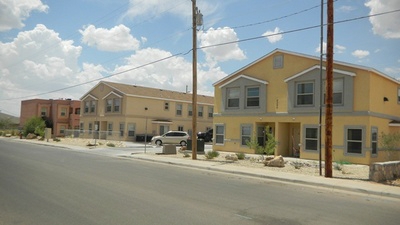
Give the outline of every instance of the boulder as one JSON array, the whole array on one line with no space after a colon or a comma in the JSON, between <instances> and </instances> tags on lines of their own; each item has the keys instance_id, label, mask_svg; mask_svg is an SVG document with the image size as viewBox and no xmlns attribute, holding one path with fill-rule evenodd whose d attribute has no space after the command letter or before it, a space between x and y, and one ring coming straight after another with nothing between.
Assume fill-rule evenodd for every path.
<instances>
[{"instance_id":1,"label":"boulder","mask_svg":"<svg viewBox=\"0 0 400 225\"><path fill-rule=\"evenodd\" d=\"M26 137L26 139L36 139L37 137L35 134L31 133L29 133Z\"/></svg>"},{"instance_id":2,"label":"boulder","mask_svg":"<svg viewBox=\"0 0 400 225\"><path fill-rule=\"evenodd\" d=\"M225 157L226 160L237 161L238 161L238 156L235 154L227 154Z\"/></svg>"},{"instance_id":3,"label":"boulder","mask_svg":"<svg viewBox=\"0 0 400 225\"><path fill-rule=\"evenodd\" d=\"M272 167L284 167L285 165L285 163L283 158L280 154L280 156L277 156L272 159L268 160L267 159L264 163L265 166Z\"/></svg>"}]
</instances>

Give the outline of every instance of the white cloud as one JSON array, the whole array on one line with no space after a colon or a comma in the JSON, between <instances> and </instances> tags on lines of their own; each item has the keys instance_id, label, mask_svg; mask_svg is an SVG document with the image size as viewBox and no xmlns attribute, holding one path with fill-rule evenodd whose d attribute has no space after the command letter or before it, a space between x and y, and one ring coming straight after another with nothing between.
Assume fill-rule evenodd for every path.
<instances>
[{"instance_id":1,"label":"white cloud","mask_svg":"<svg viewBox=\"0 0 400 225\"><path fill-rule=\"evenodd\" d=\"M271 43L275 43L283 39L283 35L278 33L282 33L283 31L278 28L280 27L277 27L272 31L269 30L265 32L262 36L265 36L268 40Z\"/></svg>"},{"instance_id":2,"label":"white cloud","mask_svg":"<svg viewBox=\"0 0 400 225\"><path fill-rule=\"evenodd\" d=\"M334 53L344 53L346 49L346 47L344 46L338 45L338 44L334 46ZM325 42L323 42L323 53L326 54L327 48L327 43ZM319 45L315 50L315 52L320 53L321 45L320 47L320 43Z\"/></svg>"},{"instance_id":3,"label":"white cloud","mask_svg":"<svg viewBox=\"0 0 400 225\"><path fill-rule=\"evenodd\" d=\"M192 1L182 1L160 0L145 0L147 1L139 0L130 0L130 5L128 11L121 17L126 18L134 18L142 16L146 16L148 18L156 18L161 16L166 13L181 17L182 18L187 19L192 17ZM210 15L216 11L220 4L211 0L206 1L198 1L197 6L201 11L204 16Z\"/></svg>"},{"instance_id":4,"label":"white cloud","mask_svg":"<svg viewBox=\"0 0 400 225\"><path fill-rule=\"evenodd\" d=\"M356 50L352 52L352 54L353 56L358 58L361 59L367 57L370 53L369 51L363 50Z\"/></svg>"},{"instance_id":5,"label":"white cloud","mask_svg":"<svg viewBox=\"0 0 400 225\"><path fill-rule=\"evenodd\" d=\"M400 27L397 22L400 21L400 13L395 12L389 14L377 16L370 17L369 19L372 25L372 29L375 34L389 39L392 38L400 38ZM370 0L364 4L371 9L369 15L372 15L385 12L392 11L396 9L400 9L400 0Z\"/></svg>"},{"instance_id":6,"label":"white cloud","mask_svg":"<svg viewBox=\"0 0 400 225\"><path fill-rule=\"evenodd\" d=\"M88 26L83 30L79 30L82 35L82 42L90 46L94 46L100 50L105 51L115 52L122 51L136 50L140 47L140 42L130 34L130 29L122 24L109 29L97 28L93 25Z\"/></svg>"},{"instance_id":7,"label":"white cloud","mask_svg":"<svg viewBox=\"0 0 400 225\"><path fill-rule=\"evenodd\" d=\"M101 72L106 71L100 66L84 64L83 71L78 65L78 58L80 57L82 48L74 45L73 41L67 40L62 40L56 32L47 28L43 25L39 24L32 30L21 32L10 42L0 42L0 96L2 108L7 108L15 115L19 115L19 110L20 106L18 99L6 101L3 99L9 99L25 97L32 98L70 98L77 99L87 90L92 87L85 85L74 88L53 93L52 91L83 83L93 79L101 77ZM37 96L37 94L45 93L49 94Z\"/></svg>"},{"instance_id":8,"label":"white cloud","mask_svg":"<svg viewBox=\"0 0 400 225\"><path fill-rule=\"evenodd\" d=\"M21 28L25 26L23 22L25 19L29 17L32 11L47 12L49 6L45 5L39 0L0 0L0 31L7 31L16 28Z\"/></svg>"},{"instance_id":9,"label":"white cloud","mask_svg":"<svg viewBox=\"0 0 400 225\"><path fill-rule=\"evenodd\" d=\"M211 28L204 32L203 31L199 31L200 47L205 47L201 49L206 55L206 61L213 67L217 62L221 62L231 60L242 60L246 58L245 54L240 48L237 42L235 42L239 40L236 33L233 29L228 27L218 28L217 29ZM212 45L217 45L222 43L226 43L229 42L233 42L230 44L215 46ZM212 47L206 47L208 46L214 46Z\"/></svg>"}]
</instances>

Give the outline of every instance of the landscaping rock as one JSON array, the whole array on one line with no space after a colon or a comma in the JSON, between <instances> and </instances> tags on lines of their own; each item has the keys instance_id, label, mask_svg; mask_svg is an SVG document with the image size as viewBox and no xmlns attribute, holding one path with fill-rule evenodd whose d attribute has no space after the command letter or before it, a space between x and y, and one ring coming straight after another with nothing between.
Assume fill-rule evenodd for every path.
<instances>
[{"instance_id":1,"label":"landscaping rock","mask_svg":"<svg viewBox=\"0 0 400 225\"><path fill-rule=\"evenodd\" d=\"M283 158L280 154L280 156L277 156L272 159L268 160L267 159L264 163L265 166L272 167L285 167L285 163Z\"/></svg>"},{"instance_id":2,"label":"landscaping rock","mask_svg":"<svg viewBox=\"0 0 400 225\"><path fill-rule=\"evenodd\" d=\"M26 139L36 139L37 137L35 134L31 133L29 133L26 137Z\"/></svg>"},{"instance_id":3,"label":"landscaping rock","mask_svg":"<svg viewBox=\"0 0 400 225\"><path fill-rule=\"evenodd\" d=\"M225 157L226 160L237 161L238 161L238 156L235 154L227 154Z\"/></svg>"}]
</instances>

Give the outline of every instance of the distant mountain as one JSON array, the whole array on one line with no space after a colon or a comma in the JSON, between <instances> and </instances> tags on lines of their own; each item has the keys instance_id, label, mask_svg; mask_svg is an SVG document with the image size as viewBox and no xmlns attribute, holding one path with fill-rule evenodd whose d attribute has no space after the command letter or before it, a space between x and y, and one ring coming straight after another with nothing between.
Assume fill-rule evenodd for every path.
<instances>
[{"instance_id":1,"label":"distant mountain","mask_svg":"<svg viewBox=\"0 0 400 225\"><path fill-rule=\"evenodd\" d=\"M20 120L20 119L21 118L17 117L7 114L0 112L0 120L6 119L10 119L11 120L11 124L14 125L19 124Z\"/></svg>"}]
</instances>

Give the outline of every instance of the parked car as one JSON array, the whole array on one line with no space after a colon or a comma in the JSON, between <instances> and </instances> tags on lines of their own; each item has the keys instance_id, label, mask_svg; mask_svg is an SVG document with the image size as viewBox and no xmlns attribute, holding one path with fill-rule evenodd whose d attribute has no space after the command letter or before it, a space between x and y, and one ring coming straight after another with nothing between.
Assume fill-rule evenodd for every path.
<instances>
[{"instance_id":1,"label":"parked car","mask_svg":"<svg viewBox=\"0 0 400 225\"><path fill-rule=\"evenodd\" d=\"M164 144L178 144L182 146L186 146L187 145L187 141L190 137L188 133L183 131L168 131L168 132L162 135L158 136L154 136L151 140L152 144L154 144L158 146L160 146Z\"/></svg>"},{"instance_id":2,"label":"parked car","mask_svg":"<svg viewBox=\"0 0 400 225\"><path fill-rule=\"evenodd\" d=\"M213 129L211 129L205 132L199 132L197 133L197 137L198 139L202 139L206 142L212 141L213 135Z\"/></svg>"}]
</instances>

